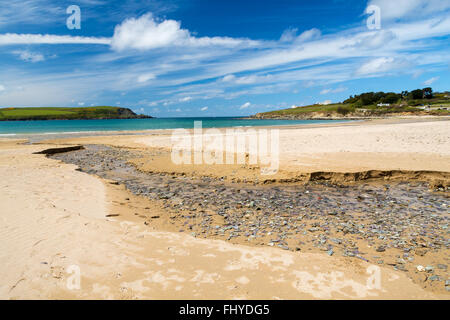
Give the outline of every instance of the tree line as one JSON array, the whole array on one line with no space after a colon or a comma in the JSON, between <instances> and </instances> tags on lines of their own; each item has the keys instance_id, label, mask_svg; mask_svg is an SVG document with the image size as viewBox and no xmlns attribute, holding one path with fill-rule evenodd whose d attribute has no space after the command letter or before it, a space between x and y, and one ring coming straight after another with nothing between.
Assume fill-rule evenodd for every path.
<instances>
[{"instance_id":1,"label":"tree line","mask_svg":"<svg viewBox=\"0 0 450 320\"><path fill-rule=\"evenodd\" d=\"M371 92L363 93L359 95L351 96L342 103L346 104L352 104L356 106L364 106L381 103L390 104L394 104L402 100L408 100L431 99L433 98L433 91L431 87L421 89L417 89L409 92L407 91L402 91L401 93L387 92Z\"/></svg>"}]
</instances>

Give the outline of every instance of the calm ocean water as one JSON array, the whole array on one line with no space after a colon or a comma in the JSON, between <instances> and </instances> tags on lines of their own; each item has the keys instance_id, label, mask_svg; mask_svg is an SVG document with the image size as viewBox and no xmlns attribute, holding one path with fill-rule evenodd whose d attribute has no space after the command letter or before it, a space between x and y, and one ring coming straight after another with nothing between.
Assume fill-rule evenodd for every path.
<instances>
[{"instance_id":1,"label":"calm ocean water","mask_svg":"<svg viewBox=\"0 0 450 320\"><path fill-rule=\"evenodd\" d=\"M249 119L225 117L211 118L200 118L164 118L142 119L122 119L100 120L62 120L28 121L0 121L0 136L12 136L22 134L80 133L85 132L112 131L145 130L160 129L193 128L195 121L202 120L202 128L210 128L266 126L282 125L305 124L330 123L330 120L291 120Z\"/></svg>"}]
</instances>

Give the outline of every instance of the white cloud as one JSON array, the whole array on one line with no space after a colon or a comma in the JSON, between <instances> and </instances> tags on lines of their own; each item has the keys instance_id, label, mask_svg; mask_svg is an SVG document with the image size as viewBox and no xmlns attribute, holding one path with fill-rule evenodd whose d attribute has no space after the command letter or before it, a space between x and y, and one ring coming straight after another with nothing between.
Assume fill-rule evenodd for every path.
<instances>
[{"instance_id":1,"label":"white cloud","mask_svg":"<svg viewBox=\"0 0 450 320\"><path fill-rule=\"evenodd\" d=\"M450 8L450 2L447 0L398 0L394 1L390 0L371 0L367 5L375 5L380 7L382 20L398 19L410 17L418 17L438 12L442 12Z\"/></svg>"},{"instance_id":2,"label":"white cloud","mask_svg":"<svg viewBox=\"0 0 450 320\"><path fill-rule=\"evenodd\" d=\"M148 81L148 80L152 80L156 78L156 76L155 75L151 73L147 73L147 74L140 75L137 80L139 84L140 83L144 83Z\"/></svg>"},{"instance_id":3,"label":"white cloud","mask_svg":"<svg viewBox=\"0 0 450 320\"><path fill-rule=\"evenodd\" d=\"M64 35L62 36L58 35L40 34L22 34L9 33L5 34L0 34L0 45L9 45L32 44L101 44L108 45L112 42L110 38L92 37L68 36Z\"/></svg>"},{"instance_id":4,"label":"white cloud","mask_svg":"<svg viewBox=\"0 0 450 320\"><path fill-rule=\"evenodd\" d=\"M368 75L387 72L396 70L400 68L407 67L408 63L402 59L398 59L391 57L382 57L376 58L371 60L360 66L356 72L357 75Z\"/></svg>"},{"instance_id":5,"label":"white cloud","mask_svg":"<svg viewBox=\"0 0 450 320\"><path fill-rule=\"evenodd\" d=\"M395 34L390 30L380 30L380 31L361 34L359 37L355 37L354 42L350 47L353 47L357 49L363 48L372 49L382 48L388 46L391 42L397 38Z\"/></svg>"},{"instance_id":6,"label":"white cloud","mask_svg":"<svg viewBox=\"0 0 450 320\"><path fill-rule=\"evenodd\" d=\"M0 45L41 44L97 44L110 45L114 50L121 51L127 49L145 50L173 46L198 47L215 46L234 47L238 47L256 46L260 42L247 39L240 39L228 37L196 37L192 35L189 30L181 28L180 22L173 20L165 20L158 22L153 18L152 14L146 14L140 17L128 19L115 27L113 38L101 37L90 37L59 35L43 34L20 34L14 33L0 34Z\"/></svg>"},{"instance_id":7,"label":"white cloud","mask_svg":"<svg viewBox=\"0 0 450 320\"><path fill-rule=\"evenodd\" d=\"M111 44L113 49L120 51L127 49L147 50L152 49L173 46L202 47L207 46L223 46L254 45L258 42L244 39L236 39L228 37L195 37L186 29L182 29L180 22L173 20L164 20L160 22L155 21L152 14L146 14L138 18L127 19L121 24L115 27L114 33Z\"/></svg>"},{"instance_id":8,"label":"white cloud","mask_svg":"<svg viewBox=\"0 0 450 320\"><path fill-rule=\"evenodd\" d=\"M236 77L235 83L238 84L252 84L258 82L260 82L261 78L262 79L264 78L255 75L251 75L249 76L245 76L237 78Z\"/></svg>"},{"instance_id":9,"label":"white cloud","mask_svg":"<svg viewBox=\"0 0 450 320\"><path fill-rule=\"evenodd\" d=\"M204 107L199 110L204 111L208 110L208 107Z\"/></svg>"},{"instance_id":10,"label":"white cloud","mask_svg":"<svg viewBox=\"0 0 450 320\"><path fill-rule=\"evenodd\" d=\"M227 82L231 82L235 80L237 78L234 75L230 74L231 75L227 75L222 78L222 81Z\"/></svg>"},{"instance_id":11,"label":"white cloud","mask_svg":"<svg viewBox=\"0 0 450 320\"><path fill-rule=\"evenodd\" d=\"M233 75L227 75L222 78L222 82L227 82L241 85L244 84L252 84L265 82L271 79L273 77L270 75L261 76L259 75L251 75L239 77L237 77Z\"/></svg>"},{"instance_id":12,"label":"white cloud","mask_svg":"<svg viewBox=\"0 0 450 320\"><path fill-rule=\"evenodd\" d=\"M437 77L433 77L423 82L423 85L427 85L427 86L431 85L438 80L439 80L440 77L438 75Z\"/></svg>"},{"instance_id":13,"label":"white cloud","mask_svg":"<svg viewBox=\"0 0 450 320\"><path fill-rule=\"evenodd\" d=\"M298 37L296 29L285 33L284 41L260 41L250 51L247 45L231 47L199 47L198 42L200 38L181 28L178 22L169 19L167 25L176 24L174 33L183 35L166 42L164 46L182 45L174 50L156 50L152 52L104 52L99 55L93 54L79 64L76 72L60 71L32 68L22 73L13 68L2 74L17 75L17 82L0 78L0 83L7 80L8 90L1 95L1 103L6 104L17 104L32 103L38 92L41 104L60 104L66 96L89 102L93 95L106 92L118 95L125 90L144 90L135 82L145 83L147 74L158 74L158 81L149 81L145 94L156 97L159 105L176 104L180 98L189 95L197 99L216 97L228 99L247 95L287 92L310 84L321 89L323 94L332 92L339 82L367 77L386 71L413 73L420 69L437 72L448 60L445 48L445 36L450 34L450 18L437 16L427 20L387 24L379 31L368 31L364 26L323 35L317 39L321 32L308 30ZM0 44L65 43L93 43L110 44L113 38L100 38L42 35L8 35L0 35ZM124 45L123 49L140 47L146 48L150 45L145 37L156 30L144 30L141 36L137 35ZM33 90L27 88L25 94L11 93L20 83L33 84ZM158 32L164 22L152 20ZM128 25L132 33L138 31ZM125 64L120 62L129 57ZM241 85L245 88L234 90ZM248 75L249 70L256 74ZM127 25L126 20L121 26ZM267 84L260 87L259 83ZM146 101L145 106L152 102ZM61 91L65 96L59 95Z\"/></svg>"},{"instance_id":14,"label":"white cloud","mask_svg":"<svg viewBox=\"0 0 450 320\"><path fill-rule=\"evenodd\" d=\"M18 55L19 59L23 60L24 61L35 63L36 62L44 61L45 59L45 58L42 54L38 53L31 52L26 50L22 50L24 51L14 51L13 53L17 55Z\"/></svg>"},{"instance_id":15,"label":"white cloud","mask_svg":"<svg viewBox=\"0 0 450 320\"><path fill-rule=\"evenodd\" d=\"M239 109L242 109L240 110L248 108L251 104L250 102L248 102L244 103L243 105L241 105Z\"/></svg>"},{"instance_id":16,"label":"white cloud","mask_svg":"<svg viewBox=\"0 0 450 320\"><path fill-rule=\"evenodd\" d=\"M320 37L321 36L321 32L319 29L315 28L310 29L303 32L299 35L296 34L298 30L297 28L288 28L283 32L281 37L280 40L282 42L303 42L316 39Z\"/></svg>"},{"instance_id":17,"label":"white cloud","mask_svg":"<svg viewBox=\"0 0 450 320\"><path fill-rule=\"evenodd\" d=\"M317 103L317 104L322 105L328 105L332 103L332 101L330 100L325 100L325 101Z\"/></svg>"},{"instance_id":18,"label":"white cloud","mask_svg":"<svg viewBox=\"0 0 450 320\"><path fill-rule=\"evenodd\" d=\"M4 91L7 89L2 85L0 85L0 92Z\"/></svg>"},{"instance_id":19,"label":"white cloud","mask_svg":"<svg viewBox=\"0 0 450 320\"><path fill-rule=\"evenodd\" d=\"M74 106L70 102L74 97L74 95L80 96L84 94L77 85L77 83L72 83L68 85L64 82L47 83L33 79L10 79L6 90L1 92L0 97L0 105L9 106L20 107L39 106ZM22 86L20 89L19 82Z\"/></svg>"},{"instance_id":20,"label":"white cloud","mask_svg":"<svg viewBox=\"0 0 450 320\"><path fill-rule=\"evenodd\" d=\"M85 104L85 102L79 102L78 105L80 106L84 106Z\"/></svg>"},{"instance_id":21,"label":"white cloud","mask_svg":"<svg viewBox=\"0 0 450 320\"><path fill-rule=\"evenodd\" d=\"M40 24L55 23L61 21L65 18L65 8L60 7L56 2L51 3L47 0L9 0L0 2L0 26L4 25L15 24L21 25L24 24L34 24L38 21Z\"/></svg>"},{"instance_id":22,"label":"white cloud","mask_svg":"<svg viewBox=\"0 0 450 320\"><path fill-rule=\"evenodd\" d=\"M293 41L296 37L296 34L298 30L298 28L289 28L285 30L284 31L280 37L280 41L285 42L289 42Z\"/></svg>"},{"instance_id":23,"label":"white cloud","mask_svg":"<svg viewBox=\"0 0 450 320\"><path fill-rule=\"evenodd\" d=\"M187 102L193 99L191 98L193 97L187 96L186 97L180 98L179 101L182 102Z\"/></svg>"},{"instance_id":24,"label":"white cloud","mask_svg":"<svg viewBox=\"0 0 450 320\"><path fill-rule=\"evenodd\" d=\"M305 31L296 38L295 41L299 42L303 42L308 41L319 38L321 36L321 32L320 30L316 28L311 28L313 29L307 30Z\"/></svg>"},{"instance_id":25,"label":"white cloud","mask_svg":"<svg viewBox=\"0 0 450 320\"><path fill-rule=\"evenodd\" d=\"M423 39L448 35L450 31L450 17L435 18L407 23L396 24L384 31L370 31L359 28L351 29L333 34L328 34L314 41L298 44L294 43L288 47L284 46L280 47L266 44L269 48L252 54L243 55L241 59L231 59L221 64L217 71L223 74L231 74L246 71L262 69L285 65L292 63L307 65L319 65L325 62L335 62L353 58L372 58L378 56L391 56L402 55L407 61L407 57L420 55L429 56L432 49L437 50L436 42L416 41ZM422 53L412 54L413 49L421 49ZM444 57L440 57L440 61L445 61ZM406 62L405 66L410 67Z\"/></svg>"},{"instance_id":26,"label":"white cloud","mask_svg":"<svg viewBox=\"0 0 450 320\"><path fill-rule=\"evenodd\" d=\"M324 95L330 93L338 93L343 92L347 90L347 88L341 87L333 89L329 88L331 89L324 89L319 93L322 95Z\"/></svg>"}]
</instances>

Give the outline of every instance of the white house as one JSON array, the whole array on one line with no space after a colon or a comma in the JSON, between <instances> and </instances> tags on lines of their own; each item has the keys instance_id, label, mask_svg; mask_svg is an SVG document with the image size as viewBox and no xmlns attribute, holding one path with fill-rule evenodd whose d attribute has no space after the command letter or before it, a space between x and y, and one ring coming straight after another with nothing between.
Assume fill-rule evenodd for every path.
<instances>
[{"instance_id":1,"label":"white house","mask_svg":"<svg viewBox=\"0 0 450 320\"><path fill-rule=\"evenodd\" d=\"M390 104L388 103L380 103L376 105L379 107L390 106Z\"/></svg>"}]
</instances>

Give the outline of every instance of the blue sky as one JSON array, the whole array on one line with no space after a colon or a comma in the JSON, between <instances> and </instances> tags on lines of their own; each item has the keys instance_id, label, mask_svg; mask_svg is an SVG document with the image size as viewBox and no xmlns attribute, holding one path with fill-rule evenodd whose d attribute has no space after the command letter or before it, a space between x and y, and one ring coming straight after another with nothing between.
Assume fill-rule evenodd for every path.
<instances>
[{"instance_id":1,"label":"blue sky","mask_svg":"<svg viewBox=\"0 0 450 320\"><path fill-rule=\"evenodd\" d=\"M123 1L91 0L50 1L46 0L0 0L0 106L74 106L113 105L129 107L138 112L160 117L249 115L258 112L309 104L341 101L351 95L369 91L402 91L431 86L436 91L450 90L450 2L446 0L368 0L269 1L155 0L127 0ZM81 10L81 29L68 30L66 7L77 4ZM368 28L367 21L372 14L364 13L370 5L380 9L380 29Z\"/></svg>"}]
</instances>

